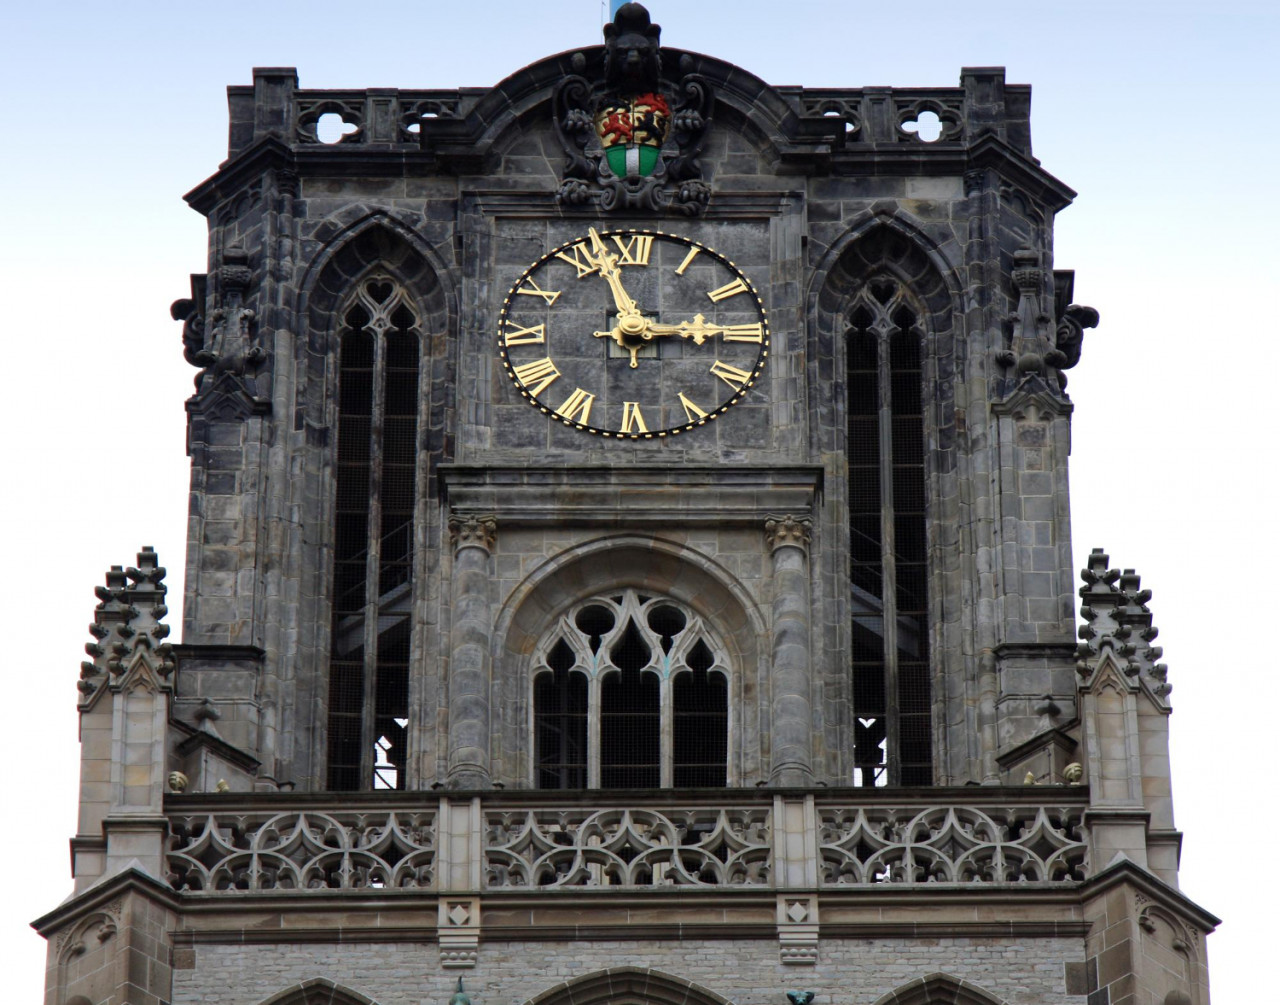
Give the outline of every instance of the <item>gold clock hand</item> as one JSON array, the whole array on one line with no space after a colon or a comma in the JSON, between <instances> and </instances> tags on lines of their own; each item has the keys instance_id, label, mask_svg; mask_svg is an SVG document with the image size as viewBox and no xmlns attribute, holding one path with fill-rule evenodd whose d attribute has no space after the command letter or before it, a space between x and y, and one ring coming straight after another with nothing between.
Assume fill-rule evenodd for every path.
<instances>
[{"instance_id":1,"label":"gold clock hand","mask_svg":"<svg viewBox=\"0 0 1280 1005\"><path fill-rule=\"evenodd\" d=\"M762 342L764 332L762 323L727 325L708 323L703 315L699 313L693 319L671 324L649 322L645 337L678 335L683 338L689 338L699 347L712 336L719 335L724 341Z\"/></svg>"},{"instance_id":2,"label":"gold clock hand","mask_svg":"<svg viewBox=\"0 0 1280 1005\"><path fill-rule=\"evenodd\" d=\"M672 324L649 323L647 333L651 336L677 336L692 339L696 346L700 346L709 338L717 334L722 334L734 327L707 323L704 316L700 312L691 319Z\"/></svg>"},{"instance_id":3,"label":"gold clock hand","mask_svg":"<svg viewBox=\"0 0 1280 1005\"><path fill-rule=\"evenodd\" d=\"M603 277L609 285L617 308L620 321L626 318L640 316L639 307L623 288L620 270L617 265L618 258L609 251L595 228L589 228L589 234L594 254L593 260Z\"/></svg>"}]
</instances>

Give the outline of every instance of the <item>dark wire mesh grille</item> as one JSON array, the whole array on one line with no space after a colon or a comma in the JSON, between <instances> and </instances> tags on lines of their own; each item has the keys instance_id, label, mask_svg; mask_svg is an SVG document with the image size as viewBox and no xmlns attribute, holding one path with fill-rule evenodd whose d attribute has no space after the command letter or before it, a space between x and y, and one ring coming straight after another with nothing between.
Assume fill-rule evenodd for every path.
<instances>
[{"instance_id":1,"label":"dark wire mesh grille","mask_svg":"<svg viewBox=\"0 0 1280 1005\"><path fill-rule=\"evenodd\" d=\"M568 645L561 638L548 655L548 663L553 670L538 675L534 682L535 760L538 787L544 789L585 789L587 781L588 682L584 674L569 671L575 659Z\"/></svg>"},{"instance_id":2,"label":"dark wire mesh grille","mask_svg":"<svg viewBox=\"0 0 1280 1005\"><path fill-rule=\"evenodd\" d=\"M686 661L692 670L676 675L672 682L673 704L673 784L677 787L723 787L726 783L728 701L728 682L721 673L707 673L714 659L704 641L698 640Z\"/></svg>"},{"instance_id":3,"label":"dark wire mesh grille","mask_svg":"<svg viewBox=\"0 0 1280 1005\"><path fill-rule=\"evenodd\" d=\"M896 318L904 327L895 332L889 343L892 386L894 513L894 560L896 573L898 749L900 783L904 785L929 785L932 781L931 684L930 680L923 421L923 384L921 368L921 338L911 327L910 315Z\"/></svg>"},{"instance_id":4,"label":"dark wire mesh grille","mask_svg":"<svg viewBox=\"0 0 1280 1005\"><path fill-rule=\"evenodd\" d=\"M855 719L854 744L855 783L870 786L884 783L885 760L883 747L886 731L884 689L882 511L880 429L880 393L878 340L873 330L851 331L848 343L847 388L850 550L853 619L851 664ZM857 319L870 325L871 315Z\"/></svg>"},{"instance_id":5,"label":"dark wire mesh grille","mask_svg":"<svg viewBox=\"0 0 1280 1005\"><path fill-rule=\"evenodd\" d=\"M618 671L608 675L601 681L601 784L603 788L658 787L660 783L660 697L659 679L655 673L642 673L641 668L647 665L653 653L631 621L609 654Z\"/></svg>"},{"instance_id":6,"label":"dark wire mesh grille","mask_svg":"<svg viewBox=\"0 0 1280 1005\"><path fill-rule=\"evenodd\" d=\"M339 367L339 408L336 477L332 650L328 704L328 771L330 788L342 790L360 788L362 713L364 686L364 642L369 506L371 417L373 401L373 339L367 332L346 331L341 339ZM362 322L364 311L356 308L347 317Z\"/></svg>"},{"instance_id":7,"label":"dark wire mesh grille","mask_svg":"<svg viewBox=\"0 0 1280 1005\"><path fill-rule=\"evenodd\" d=\"M402 304L391 311L391 326L377 347L373 330L380 328L364 305L348 309L339 347L332 639L329 699L328 781L330 789L402 788L406 785L408 694L410 647L409 593L412 576L416 483L419 344L413 313ZM387 279L371 279L364 283L364 294L384 307L400 295ZM373 694L373 736L366 735L365 697L368 690ZM377 646L371 654L364 646L371 619L376 619ZM377 584L369 581L369 560L377 552ZM374 765L372 778L363 776L370 755ZM379 355L382 361L380 396L376 369ZM370 523L376 507L380 515L376 529Z\"/></svg>"},{"instance_id":8,"label":"dark wire mesh grille","mask_svg":"<svg viewBox=\"0 0 1280 1005\"><path fill-rule=\"evenodd\" d=\"M898 300L900 288L894 279L880 278L867 285L873 302L865 300L851 312L847 361L847 394L852 644L851 657L854 709L854 784L883 786L888 780L888 761L892 760L898 781L905 785L931 784L931 694L928 645L926 490L924 466L922 344L914 314ZM884 596L885 563L891 563L895 588L891 597ZM896 729L897 750L887 751L890 716ZM891 653L886 618L895 630L898 645ZM884 533L891 520L893 552L888 555ZM889 680L898 682L890 694Z\"/></svg>"}]
</instances>

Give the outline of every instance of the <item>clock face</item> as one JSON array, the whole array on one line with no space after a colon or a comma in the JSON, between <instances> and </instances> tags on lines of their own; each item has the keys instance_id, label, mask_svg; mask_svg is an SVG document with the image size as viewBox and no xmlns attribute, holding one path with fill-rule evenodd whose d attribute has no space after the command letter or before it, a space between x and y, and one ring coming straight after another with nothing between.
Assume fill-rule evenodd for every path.
<instances>
[{"instance_id":1,"label":"clock face","mask_svg":"<svg viewBox=\"0 0 1280 1005\"><path fill-rule=\"evenodd\" d=\"M499 319L499 350L506 372L522 395L550 418L589 432L613 438L646 439L675 435L712 421L741 399L760 377L768 355L769 333L765 311L753 284L731 261L705 245L681 236L646 230L591 230L587 234L552 249L524 272L505 299Z\"/></svg>"}]
</instances>

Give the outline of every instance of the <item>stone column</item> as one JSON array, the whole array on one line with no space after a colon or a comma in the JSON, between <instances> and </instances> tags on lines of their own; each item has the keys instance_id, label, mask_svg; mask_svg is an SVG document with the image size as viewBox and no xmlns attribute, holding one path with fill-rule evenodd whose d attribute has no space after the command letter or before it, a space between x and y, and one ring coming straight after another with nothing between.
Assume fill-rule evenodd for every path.
<instances>
[{"instance_id":1,"label":"stone column","mask_svg":"<svg viewBox=\"0 0 1280 1005\"><path fill-rule=\"evenodd\" d=\"M481 788L490 785L490 639L491 619L489 598L491 554L496 538L496 520L491 516L462 516L455 514L450 516L448 527L454 545L453 588L454 598L450 637L450 657L448 685L448 755L447 782L453 788Z\"/></svg>"},{"instance_id":2,"label":"stone column","mask_svg":"<svg viewBox=\"0 0 1280 1005\"><path fill-rule=\"evenodd\" d=\"M766 538L771 551L774 598L772 606L772 763L770 780L773 785L807 785L812 783L812 723L810 637L810 593L808 553L812 524L811 519L786 516L768 517L765 524Z\"/></svg>"}]
</instances>

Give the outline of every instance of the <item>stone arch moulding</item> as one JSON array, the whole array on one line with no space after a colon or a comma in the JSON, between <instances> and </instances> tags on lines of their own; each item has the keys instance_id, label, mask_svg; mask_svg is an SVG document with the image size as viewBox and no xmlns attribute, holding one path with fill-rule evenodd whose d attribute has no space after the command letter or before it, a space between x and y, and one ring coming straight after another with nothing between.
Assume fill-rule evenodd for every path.
<instances>
[{"instance_id":1,"label":"stone arch moulding","mask_svg":"<svg viewBox=\"0 0 1280 1005\"><path fill-rule=\"evenodd\" d=\"M959 310L962 305L962 285L955 271L962 266L957 246L955 261L949 258L943 245L929 235L925 228L909 215L899 211L879 210L859 218L828 247L813 270L806 296L810 317L819 305L820 298L831 277L850 249L864 243L879 231L890 232L912 246L931 264L950 296L953 310ZM909 284L914 277L902 273L897 277Z\"/></svg>"},{"instance_id":2,"label":"stone arch moulding","mask_svg":"<svg viewBox=\"0 0 1280 1005\"><path fill-rule=\"evenodd\" d=\"M259 1005L378 1005L375 1000L336 983L326 978L312 978L286 989L262 1001Z\"/></svg>"},{"instance_id":3,"label":"stone arch moulding","mask_svg":"<svg viewBox=\"0 0 1280 1005\"><path fill-rule=\"evenodd\" d=\"M923 309L922 323L929 348L926 363L926 382L954 387L964 334L963 292L956 273L943 248L911 220L900 214L880 212L861 219L830 246L815 269L806 297L808 324L806 335L809 387L818 388L837 382L845 367L845 316L860 284L878 274L889 275L902 284ZM832 425L821 394L811 394L808 405L811 445L818 452L843 449L843 438Z\"/></svg>"},{"instance_id":4,"label":"stone arch moulding","mask_svg":"<svg viewBox=\"0 0 1280 1005\"><path fill-rule=\"evenodd\" d=\"M613 589L635 588L684 603L713 627L724 644L735 675L730 682L730 709L737 709L738 720L730 728L729 777L741 779L757 774L760 738L754 710L768 669L767 623L746 588L713 559L685 545L643 535L610 535L583 542L545 561L511 592L494 621L491 662L496 705L504 710L502 728L493 731L491 753L495 776L512 780L529 778L531 695L530 663L533 651L550 626L573 603Z\"/></svg>"},{"instance_id":5,"label":"stone arch moulding","mask_svg":"<svg viewBox=\"0 0 1280 1005\"><path fill-rule=\"evenodd\" d=\"M324 272L343 249L369 232L382 229L393 235L418 254L435 275L445 297L449 319L457 318L457 291L452 284L453 265L416 230L412 220L394 215L386 209L358 204L343 208L321 222L312 237L323 245L308 263L298 289L297 311L301 318L309 312L310 301Z\"/></svg>"},{"instance_id":6,"label":"stone arch moulding","mask_svg":"<svg viewBox=\"0 0 1280 1005\"><path fill-rule=\"evenodd\" d=\"M919 978L901 986L876 999L874 1005L966 1005L1009 1005L1004 999L1000 999L969 982L945 973L938 972Z\"/></svg>"},{"instance_id":7,"label":"stone arch moulding","mask_svg":"<svg viewBox=\"0 0 1280 1005\"><path fill-rule=\"evenodd\" d=\"M616 1005L732 1005L730 1000L693 982L651 969L624 966L601 970L558 985L526 1001L525 1005Z\"/></svg>"},{"instance_id":8,"label":"stone arch moulding","mask_svg":"<svg viewBox=\"0 0 1280 1005\"><path fill-rule=\"evenodd\" d=\"M655 591L690 605L696 612L716 624L737 659L755 660L767 626L749 592L720 564L695 549L659 538L637 535L610 535L582 543L559 553L542 564L512 591L495 621L495 656L529 654L553 617L570 604L595 592L627 586Z\"/></svg>"}]
</instances>

